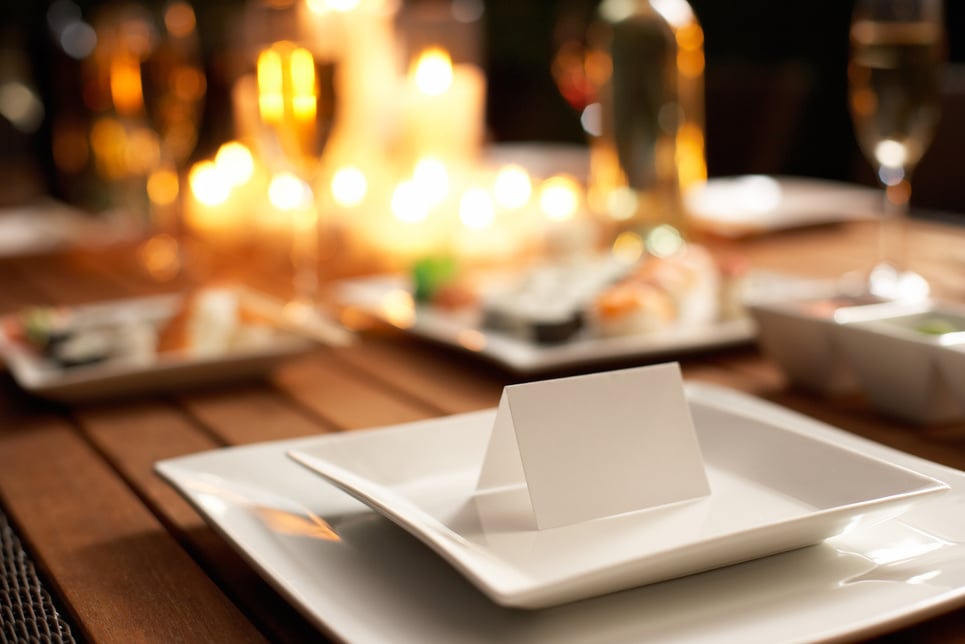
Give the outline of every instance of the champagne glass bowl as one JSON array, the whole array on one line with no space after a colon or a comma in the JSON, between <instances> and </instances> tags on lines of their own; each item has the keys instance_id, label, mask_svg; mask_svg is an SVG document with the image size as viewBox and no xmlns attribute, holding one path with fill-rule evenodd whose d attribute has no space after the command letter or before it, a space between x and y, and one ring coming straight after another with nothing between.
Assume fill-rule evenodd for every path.
<instances>
[{"instance_id":1,"label":"champagne glass bowl","mask_svg":"<svg viewBox=\"0 0 965 644\"><path fill-rule=\"evenodd\" d=\"M857 0L853 11L850 34L850 55L848 67L849 107L860 149L874 168L885 195L879 234L878 260L868 275L867 289L872 294L890 298L919 299L929 294L927 281L907 268L907 244L904 231L911 191L911 175L932 142L940 115L941 79L945 58L942 0Z\"/></svg>"}]
</instances>

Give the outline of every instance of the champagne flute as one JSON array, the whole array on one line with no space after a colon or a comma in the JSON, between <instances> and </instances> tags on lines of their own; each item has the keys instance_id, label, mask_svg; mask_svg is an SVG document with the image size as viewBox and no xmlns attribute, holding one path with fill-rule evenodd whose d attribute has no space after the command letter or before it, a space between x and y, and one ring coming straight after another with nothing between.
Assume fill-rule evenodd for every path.
<instances>
[{"instance_id":1,"label":"champagne flute","mask_svg":"<svg viewBox=\"0 0 965 644\"><path fill-rule=\"evenodd\" d=\"M320 43L304 30L304 20L299 19L300 4L292 0L267 4L257 3L250 18L262 30L256 44L257 130L254 134L257 151L270 175L269 199L275 207L290 214L292 219L292 238L293 296L286 307L288 315L305 323L319 317L319 245L322 229L315 190L323 160L323 154L334 124L336 101L335 96L336 56L331 43Z\"/></svg>"},{"instance_id":2,"label":"champagne flute","mask_svg":"<svg viewBox=\"0 0 965 644\"><path fill-rule=\"evenodd\" d=\"M166 280L177 276L182 268L182 171L197 141L206 84L194 11L185 0L174 0L160 5L132 2L107 3L101 9L95 22L99 42L89 64L85 100L97 115L92 126L91 141L95 160L102 175L113 183L128 210L148 218L147 223L155 234L142 246L141 256L147 270L156 278Z\"/></svg>"},{"instance_id":3,"label":"champagne flute","mask_svg":"<svg viewBox=\"0 0 965 644\"><path fill-rule=\"evenodd\" d=\"M852 17L850 36L851 49L848 69L849 105L859 146L876 171L879 183L884 189L884 210L879 226L878 259L868 276L867 289L871 294L891 299L919 299L927 296L930 290L926 280L907 268L907 242L905 232L913 171L931 144L940 115L941 79L945 54L942 0L857 0Z\"/></svg>"},{"instance_id":4,"label":"champagne flute","mask_svg":"<svg viewBox=\"0 0 965 644\"><path fill-rule=\"evenodd\" d=\"M185 167L197 143L206 89L202 50L193 7L184 0L169 0L151 14L158 40L142 61L142 81L147 119L158 138L158 161L148 177L147 190L155 234L144 247L142 255L149 269L159 276L173 277L187 268L184 244Z\"/></svg>"}]
</instances>

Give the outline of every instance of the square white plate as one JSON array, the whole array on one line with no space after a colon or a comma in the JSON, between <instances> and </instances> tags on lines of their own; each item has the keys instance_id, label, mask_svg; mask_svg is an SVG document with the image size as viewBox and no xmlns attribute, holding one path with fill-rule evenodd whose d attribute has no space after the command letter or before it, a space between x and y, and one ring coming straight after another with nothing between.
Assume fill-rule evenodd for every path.
<instances>
[{"instance_id":1,"label":"square white plate","mask_svg":"<svg viewBox=\"0 0 965 644\"><path fill-rule=\"evenodd\" d=\"M556 344L539 344L524 338L484 327L480 312L458 313L429 305L413 304L411 279L403 274L369 276L340 282L337 290L340 303L361 310L414 336L473 353L520 374L535 374L555 369L629 358L654 359L749 343L755 339L755 324L746 316L700 325L675 327L658 331L609 337L580 333L567 341ZM788 289L828 287L826 282L766 272L756 272L749 275L745 290L749 298L766 300L786 294Z\"/></svg>"},{"instance_id":2,"label":"square white plate","mask_svg":"<svg viewBox=\"0 0 965 644\"><path fill-rule=\"evenodd\" d=\"M947 489L941 482L888 462L860 454L787 427L717 407L690 404L712 492L706 497L549 529L537 530L528 518L525 486L478 494L476 486L495 415L495 409L357 433L331 435L292 452L290 456L400 525L440 554L497 603L516 608L540 608L685 575L817 543L868 522L896 517L920 497Z\"/></svg>"},{"instance_id":3,"label":"square white plate","mask_svg":"<svg viewBox=\"0 0 965 644\"><path fill-rule=\"evenodd\" d=\"M746 395L705 384L688 385L691 403L753 418L934 477L949 485L951 491L922 498L899 519L861 527L817 545L702 573L538 611L507 609L489 600L440 557L385 518L288 459L288 451L311 447L319 438L297 439L215 450L162 461L156 470L272 584L320 629L342 641L416 643L424 642L550 644L593 642L806 642L867 638L965 605L965 473L888 448ZM849 472L831 472L830 479L847 479Z\"/></svg>"},{"instance_id":4,"label":"square white plate","mask_svg":"<svg viewBox=\"0 0 965 644\"><path fill-rule=\"evenodd\" d=\"M284 360L318 347L316 343L299 334L279 329L266 344L202 355L181 351L160 354L148 362L110 361L66 368L46 359L29 346L11 336L0 318L0 357L7 365L14 378L22 388L36 395L56 400L78 402L148 392L164 391L211 384L261 375ZM114 300L74 307L69 311L90 325L109 326L134 321L161 323L175 314L185 296L178 294ZM246 302L248 297L254 307L276 306L280 312L281 304L239 288L239 302Z\"/></svg>"}]
</instances>

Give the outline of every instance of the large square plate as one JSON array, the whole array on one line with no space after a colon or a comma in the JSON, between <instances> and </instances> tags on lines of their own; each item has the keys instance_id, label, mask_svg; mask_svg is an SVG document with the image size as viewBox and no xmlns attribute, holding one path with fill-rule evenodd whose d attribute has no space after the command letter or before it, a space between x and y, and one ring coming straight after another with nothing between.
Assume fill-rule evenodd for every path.
<instances>
[{"instance_id":1,"label":"large square plate","mask_svg":"<svg viewBox=\"0 0 965 644\"><path fill-rule=\"evenodd\" d=\"M215 450L159 462L157 469L261 574L322 630L342 641L399 643L512 641L521 644L566 644L591 641L760 642L809 642L872 637L965 604L965 473L888 448L751 397L712 385L689 385L691 404L743 415L933 476L950 486L950 492L924 497L899 519L870 524L812 546L698 574L537 611L510 610L492 602L446 562L398 526L287 458L289 450L309 448L319 439L314 437ZM829 478L847 478L847 472L831 472Z\"/></svg>"},{"instance_id":2,"label":"large square plate","mask_svg":"<svg viewBox=\"0 0 965 644\"><path fill-rule=\"evenodd\" d=\"M536 374L557 369L631 358L650 360L751 343L757 334L754 322L746 316L649 332L607 337L585 333L558 344L542 344L507 333L485 328L481 312L455 312L427 304L414 304L412 279L399 273L361 277L340 282L337 289L339 303L363 311L414 336L474 354L519 374ZM794 292L833 288L826 282L782 274L760 271L749 274L745 289L746 297L755 300L786 296L789 291Z\"/></svg>"},{"instance_id":3,"label":"large square plate","mask_svg":"<svg viewBox=\"0 0 965 644\"><path fill-rule=\"evenodd\" d=\"M110 361L70 367L63 367L46 358L9 332L7 324L8 317L0 318L0 356L17 382L23 389L41 397L70 402L89 401L150 392L168 391L260 376L283 361L317 348L319 344L302 334L280 328L275 329L264 341L244 347L215 352L195 352L184 350L159 353L148 360ZM186 294L167 294L156 296L110 300L69 308L68 312L85 326L111 327L136 321L161 326L179 311ZM282 304L268 297L241 287L225 287L235 292L240 305L262 312L282 309Z\"/></svg>"},{"instance_id":4,"label":"large square plate","mask_svg":"<svg viewBox=\"0 0 965 644\"><path fill-rule=\"evenodd\" d=\"M865 523L895 517L919 497L947 489L941 482L881 459L868 457L782 425L700 403L690 405L711 488L710 496L540 531L529 518L526 486L477 493L476 486L496 411L488 410L359 433L333 435L290 453L292 457L392 520L434 549L497 603L516 608L540 608L693 573L816 543Z\"/></svg>"}]
</instances>

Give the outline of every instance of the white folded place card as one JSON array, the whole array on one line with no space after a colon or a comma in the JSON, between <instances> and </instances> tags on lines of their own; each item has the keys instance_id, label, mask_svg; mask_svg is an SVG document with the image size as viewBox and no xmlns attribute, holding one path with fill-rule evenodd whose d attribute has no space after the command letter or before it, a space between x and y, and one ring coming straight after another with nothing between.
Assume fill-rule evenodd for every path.
<instances>
[{"instance_id":1,"label":"white folded place card","mask_svg":"<svg viewBox=\"0 0 965 644\"><path fill-rule=\"evenodd\" d=\"M681 374L677 362L513 385L504 388L477 485L479 494L526 485L536 528L545 529L706 496L711 493L700 448L684 392Z\"/></svg>"}]
</instances>

